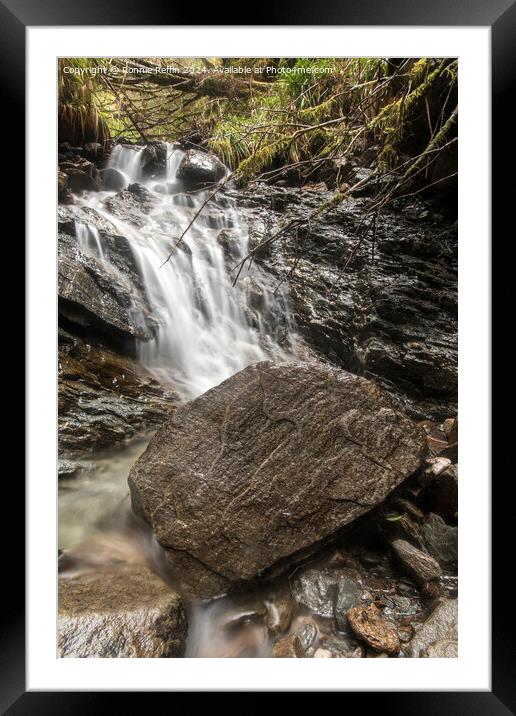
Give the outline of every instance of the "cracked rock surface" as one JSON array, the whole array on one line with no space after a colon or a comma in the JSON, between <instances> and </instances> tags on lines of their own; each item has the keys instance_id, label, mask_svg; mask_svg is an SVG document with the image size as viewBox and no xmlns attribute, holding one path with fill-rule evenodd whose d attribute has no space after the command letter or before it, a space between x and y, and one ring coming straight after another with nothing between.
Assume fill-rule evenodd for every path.
<instances>
[{"instance_id":1,"label":"cracked rock surface","mask_svg":"<svg viewBox=\"0 0 516 716\"><path fill-rule=\"evenodd\" d=\"M308 554L341 529L384 500L392 490L418 469L425 456L426 442L422 429L400 412L374 383L336 368L310 364L274 364L265 362L250 366L183 407L156 434L129 475L133 509L149 522L187 592L202 597L214 597L261 576L280 572Z\"/></svg>"}]
</instances>

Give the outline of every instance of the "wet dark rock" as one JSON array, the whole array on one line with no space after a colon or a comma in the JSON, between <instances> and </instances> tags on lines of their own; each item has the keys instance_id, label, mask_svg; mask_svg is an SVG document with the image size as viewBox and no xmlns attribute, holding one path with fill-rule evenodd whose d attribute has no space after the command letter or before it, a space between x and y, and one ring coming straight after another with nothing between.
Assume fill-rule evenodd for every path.
<instances>
[{"instance_id":1,"label":"wet dark rock","mask_svg":"<svg viewBox=\"0 0 516 716\"><path fill-rule=\"evenodd\" d=\"M239 598L234 600L230 608L224 610L223 625L223 630L227 632L232 630L241 625L251 622L262 622L267 617L268 613L267 605L257 594L251 593L241 595Z\"/></svg>"},{"instance_id":2,"label":"wet dark rock","mask_svg":"<svg viewBox=\"0 0 516 716\"><path fill-rule=\"evenodd\" d=\"M58 171L58 199L59 203L68 204L73 203L73 199L70 188L69 183L69 178L67 174L62 171Z\"/></svg>"},{"instance_id":3,"label":"wet dark rock","mask_svg":"<svg viewBox=\"0 0 516 716\"><path fill-rule=\"evenodd\" d=\"M146 177L155 178L163 178L166 174L167 157L168 147L166 143L157 141L148 143L141 151L140 158L140 165L143 172Z\"/></svg>"},{"instance_id":4,"label":"wet dark rock","mask_svg":"<svg viewBox=\"0 0 516 716\"><path fill-rule=\"evenodd\" d=\"M411 519L417 522L421 522L424 518L424 514L420 508L408 499L402 497L398 497L395 501L397 507L405 511L409 515Z\"/></svg>"},{"instance_id":5,"label":"wet dark rock","mask_svg":"<svg viewBox=\"0 0 516 716\"><path fill-rule=\"evenodd\" d=\"M349 610L348 615L348 621L354 633L369 646L376 651L388 654L397 654L400 649L400 641L397 632L386 623L380 616L381 612L375 604L367 606L358 606Z\"/></svg>"},{"instance_id":6,"label":"wet dark rock","mask_svg":"<svg viewBox=\"0 0 516 716\"><path fill-rule=\"evenodd\" d=\"M76 237L76 222L88 224L99 230L117 237L118 233L115 225L93 208L86 206L80 206L68 207L58 206L58 231ZM126 257L129 250L126 246L124 251L121 246L117 246L116 249L123 252Z\"/></svg>"},{"instance_id":7,"label":"wet dark rock","mask_svg":"<svg viewBox=\"0 0 516 716\"><path fill-rule=\"evenodd\" d=\"M59 479L64 479L75 478L85 471L91 468L88 463L71 460L59 459L58 462L58 475Z\"/></svg>"},{"instance_id":8,"label":"wet dark rock","mask_svg":"<svg viewBox=\"0 0 516 716\"><path fill-rule=\"evenodd\" d=\"M399 515L394 514L392 520L390 519L391 515L387 514L384 521L381 526L383 532L391 542L397 539L406 540L419 546L421 546L422 539L420 526L418 522L407 513Z\"/></svg>"},{"instance_id":9,"label":"wet dark rock","mask_svg":"<svg viewBox=\"0 0 516 716\"><path fill-rule=\"evenodd\" d=\"M361 183L361 185L352 190L353 195L359 197L372 196L377 190L374 181L374 170L366 167L356 167L354 170L351 178L353 185Z\"/></svg>"},{"instance_id":10,"label":"wet dark rock","mask_svg":"<svg viewBox=\"0 0 516 716\"><path fill-rule=\"evenodd\" d=\"M171 420L159 430L132 469L129 477L133 509L151 523L155 535L190 591L199 596L214 596L260 576L277 574L383 500L398 485L418 468L427 449L423 431L395 409L374 383L337 369L309 364L281 364L261 363L247 368L175 412Z\"/></svg>"},{"instance_id":11,"label":"wet dark rock","mask_svg":"<svg viewBox=\"0 0 516 716\"><path fill-rule=\"evenodd\" d=\"M420 587L420 593L424 600L430 603L434 602L441 597L444 596L444 592L442 588L441 582L442 576L439 577L426 582L422 583Z\"/></svg>"},{"instance_id":12,"label":"wet dark rock","mask_svg":"<svg viewBox=\"0 0 516 716\"><path fill-rule=\"evenodd\" d=\"M82 250L76 237L68 234L58 233L58 275L59 311L67 320L84 328L90 328L106 335L124 336L131 339L137 338L148 340L154 336L157 327L139 278L129 263L121 258L123 253L118 250L113 252L117 258L117 264L107 266ZM127 239L114 237L119 244L127 245Z\"/></svg>"},{"instance_id":13,"label":"wet dark rock","mask_svg":"<svg viewBox=\"0 0 516 716\"><path fill-rule=\"evenodd\" d=\"M108 167L104 169L101 169L99 173L100 184L102 189L108 191L118 191L125 188L127 183L126 177L118 170L112 167Z\"/></svg>"},{"instance_id":14,"label":"wet dark rock","mask_svg":"<svg viewBox=\"0 0 516 716\"><path fill-rule=\"evenodd\" d=\"M141 214L147 214L154 208L156 203L155 199L147 189L138 183L134 183L124 190L120 192L106 202L105 206L107 210L117 217L130 224L140 227L144 225L146 220Z\"/></svg>"},{"instance_id":15,"label":"wet dark rock","mask_svg":"<svg viewBox=\"0 0 516 716\"><path fill-rule=\"evenodd\" d=\"M410 657L417 658L423 656L423 653L432 645L442 640L448 640L457 641L458 637L458 603L457 599L441 599L437 604L434 610L426 621L422 624L416 627L415 635L407 647L407 652Z\"/></svg>"},{"instance_id":16,"label":"wet dark rock","mask_svg":"<svg viewBox=\"0 0 516 716\"><path fill-rule=\"evenodd\" d=\"M417 592L417 587L415 583L404 580L397 581L396 588L397 593L401 596L414 596Z\"/></svg>"},{"instance_id":17,"label":"wet dark rock","mask_svg":"<svg viewBox=\"0 0 516 716\"><path fill-rule=\"evenodd\" d=\"M226 169L219 159L213 155L194 149L189 149L185 154L179 166L176 177L190 189L198 188L221 180L226 175Z\"/></svg>"},{"instance_id":18,"label":"wet dark rock","mask_svg":"<svg viewBox=\"0 0 516 716\"><path fill-rule=\"evenodd\" d=\"M279 280L287 273L297 254L299 259L289 281L292 306L299 329L310 345L334 364L363 375L376 378L417 419L432 417L441 420L456 412L457 390L457 227L445 222L431 226L411 221L395 210L385 210L378 222L372 263L372 232L367 233L357 251L357 243L370 224L364 221L364 199L350 199L327 214L256 254L255 260L263 265ZM328 193L259 185L235 197L250 221L250 246L255 246L290 220L303 219L333 195ZM353 258L343 273L344 267L353 251Z\"/></svg>"},{"instance_id":19,"label":"wet dark rock","mask_svg":"<svg viewBox=\"0 0 516 716\"><path fill-rule=\"evenodd\" d=\"M94 573L59 580L58 651L60 657L85 658L149 658L180 657L184 655L187 630L187 617L180 597L159 578L142 565L120 565L115 567L98 568Z\"/></svg>"},{"instance_id":20,"label":"wet dark rock","mask_svg":"<svg viewBox=\"0 0 516 716\"><path fill-rule=\"evenodd\" d=\"M59 337L59 371L58 394L59 416L59 454L74 455L87 453L94 449L99 449L123 442L147 429L164 422L179 400L170 387L162 386L133 359L118 354L108 348L97 345L92 346L77 337L73 337L61 330Z\"/></svg>"},{"instance_id":21,"label":"wet dark rock","mask_svg":"<svg viewBox=\"0 0 516 716\"><path fill-rule=\"evenodd\" d=\"M247 300L247 305L253 310L260 312L265 308L265 297L263 289L259 285L252 277L248 276L241 280L245 291Z\"/></svg>"},{"instance_id":22,"label":"wet dark rock","mask_svg":"<svg viewBox=\"0 0 516 716\"><path fill-rule=\"evenodd\" d=\"M458 443L458 418L456 417L454 418L449 418L444 421L442 425L443 431L447 437L449 444Z\"/></svg>"},{"instance_id":23,"label":"wet dark rock","mask_svg":"<svg viewBox=\"0 0 516 716\"><path fill-rule=\"evenodd\" d=\"M436 559L443 568L447 569L456 570L458 565L458 529L454 526L447 525L441 517L431 512L425 520L421 528L423 544L430 555Z\"/></svg>"},{"instance_id":24,"label":"wet dark rock","mask_svg":"<svg viewBox=\"0 0 516 716\"><path fill-rule=\"evenodd\" d=\"M350 570L336 569L309 569L294 579L292 586L292 593L297 602L307 607L314 613L322 617L335 618L339 629L343 630L347 629L347 611L360 602L363 592L360 577L357 573Z\"/></svg>"},{"instance_id":25,"label":"wet dark rock","mask_svg":"<svg viewBox=\"0 0 516 716\"><path fill-rule=\"evenodd\" d=\"M79 169L72 168L67 170L68 184L69 189L75 194L85 191L98 191L100 187L98 179Z\"/></svg>"},{"instance_id":26,"label":"wet dark rock","mask_svg":"<svg viewBox=\"0 0 516 716\"><path fill-rule=\"evenodd\" d=\"M443 517L446 521L453 522L457 520L458 506L458 465L451 465L441 472L437 479L432 481L426 490L429 507Z\"/></svg>"},{"instance_id":27,"label":"wet dark rock","mask_svg":"<svg viewBox=\"0 0 516 716\"><path fill-rule=\"evenodd\" d=\"M105 147L101 144L97 142L90 142L85 144L81 151L81 155L91 162L95 163L105 158L106 154Z\"/></svg>"},{"instance_id":28,"label":"wet dark rock","mask_svg":"<svg viewBox=\"0 0 516 716\"><path fill-rule=\"evenodd\" d=\"M434 558L415 547L408 542L401 539L396 539L391 543L396 556L405 568L418 582L422 584L438 578L442 572L441 568L438 563Z\"/></svg>"},{"instance_id":29,"label":"wet dark rock","mask_svg":"<svg viewBox=\"0 0 516 716\"><path fill-rule=\"evenodd\" d=\"M313 656L313 647L317 638L317 628L313 622L308 622L301 626L293 633L276 641L273 647L271 656L274 658L303 658Z\"/></svg>"},{"instance_id":30,"label":"wet dark rock","mask_svg":"<svg viewBox=\"0 0 516 716\"><path fill-rule=\"evenodd\" d=\"M98 191L100 187L98 176L98 171L94 164L83 157L79 156L74 156L59 163L59 171L67 175L68 179L68 188L74 193L80 193L83 191Z\"/></svg>"},{"instance_id":31,"label":"wet dark rock","mask_svg":"<svg viewBox=\"0 0 516 716\"><path fill-rule=\"evenodd\" d=\"M332 633L323 643L321 648L314 653L314 658L363 658L365 655L365 649L356 639L348 637L343 637L340 633L338 636ZM323 651L327 653L320 653Z\"/></svg>"},{"instance_id":32,"label":"wet dark rock","mask_svg":"<svg viewBox=\"0 0 516 716\"><path fill-rule=\"evenodd\" d=\"M223 249L226 259L234 264L240 255L240 236L227 229L222 229L217 236L217 242Z\"/></svg>"}]
</instances>

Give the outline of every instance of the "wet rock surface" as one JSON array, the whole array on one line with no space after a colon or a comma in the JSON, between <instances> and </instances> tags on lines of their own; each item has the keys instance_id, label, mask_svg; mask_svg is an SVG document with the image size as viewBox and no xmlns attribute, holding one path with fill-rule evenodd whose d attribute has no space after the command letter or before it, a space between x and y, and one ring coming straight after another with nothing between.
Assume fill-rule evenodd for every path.
<instances>
[{"instance_id":1,"label":"wet rock surface","mask_svg":"<svg viewBox=\"0 0 516 716\"><path fill-rule=\"evenodd\" d=\"M118 354L106 346L91 344L60 330L58 399L59 411L59 452L65 455L79 455L94 449L104 448L122 442L164 421L178 403L178 398L171 387L164 387L132 358ZM70 463L70 469L75 475L79 468L72 469L78 463Z\"/></svg>"},{"instance_id":2,"label":"wet rock surface","mask_svg":"<svg viewBox=\"0 0 516 716\"><path fill-rule=\"evenodd\" d=\"M336 532L379 503L422 463L427 445L423 433L412 421L396 411L373 383L340 370L311 365L261 363L244 370L175 412L171 420L160 429L131 471L129 479L134 510L150 522L157 538L191 591L198 596L214 596L258 575Z\"/></svg>"},{"instance_id":3,"label":"wet rock surface","mask_svg":"<svg viewBox=\"0 0 516 716\"><path fill-rule=\"evenodd\" d=\"M83 328L89 328L107 335L148 340L154 335L155 330L148 301L140 286L139 279L132 273L129 265L123 261L122 251L117 251L118 260L112 271L108 269L93 256L88 255L81 247L76 237L61 232L58 236L58 275L59 313L69 321ZM124 243L121 238L118 243Z\"/></svg>"},{"instance_id":4,"label":"wet rock surface","mask_svg":"<svg viewBox=\"0 0 516 716\"><path fill-rule=\"evenodd\" d=\"M140 565L118 565L97 570L93 573L59 579L58 650L59 657L86 658L158 658L183 656L186 644L187 624L186 613L180 597L147 568Z\"/></svg>"},{"instance_id":5,"label":"wet rock surface","mask_svg":"<svg viewBox=\"0 0 516 716\"><path fill-rule=\"evenodd\" d=\"M276 284L289 275L290 307L312 356L371 378L388 390L397 405L419 421L431 458L404 483L409 467L391 469L400 455L361 433L378 436L378 420L362 423L344 399L339 399L334 422L314 410L329 381L307 401L306 415L323 427L320 444L291 411L302 389L290 396L267 380L259 397L237 387L211 408L192 415L187 408L171 429L178 451L161 444L143 461L149 480L135 499L137 510L150 510L168 557L163 575L183 573L185 594L211 595L234 589L226 598L198 604L216 614L210 647L187 656L271 656L278 658L382 658L388 656L452 659L457 656L457 593L458 427L456 410L456 227L423 202L400 205L379 216L373 242L359 188L354 197L332 212L256 257ZM148 341L158 330L128 240L118 228L117 218L139 228L154 206L155 196L117 170L107 170L105 147L93 144L83 147L60 146L58 222L64 293L60 300L59 371L60 483L65 491L92 474L85 453L126 441L149 428L164 424L179 402L173 387L161 385L131 357L135 340ZM180 598L144 566L110 564L94 573L61 580L60 648L63 656L184 656L187 626ZM220 192L197 222L219 230L216 239L229 270L241 256L234 220L225 212L234 197L250 223L250 247L291 219L305 216L331 195L322 183L302 190L278 185ZM185 192L166 180L167 144L156 142L144 149L138 181L155 178L154 191L171 194L171 213L194 207L194 192L224 177L215 157L194 150L184 162ZM265 320L272 307L252 271L240 276L250 323ZM108 261L100 262L78 242L77 224L89 225L99 232ZM83 203L84 191L118 191L109 201L112 220ZM368 172L346 169L339 180L353 184ZM405 566L389 545L395 540L405 541ZM322 465L320 473L304 454L305 443ZM383 405L379 390L371 388L371 406ZM127 559L127 547L119 543L119 559ZM251 580L252 594L236 591ZM360 412L369 405L369 397L360 397ZM187 467L184 481L171 474ZM287 441L294 445L291 454L283 451ZM347 617L354 611L356 632ZM280 583L272 577L285 571Z\"/></svg>"},{"instance_id":6,"label":"wet rock surface","mask_svg":"<svg viewBox=\"0 0 516 716\"><path fill-rule=\"evenodd\" d=\"M67 176L67 188L74 193L80 193L86 191L98 191L100 187L99 174L97 167L85 157L71 153L59 163L59 171Z\"/></svg>"},{"instance_id":7,"label":"wet rock surface","mask_svg":"<svg viewBox=\"0 0 516 716\"><path fill-rule=\"evenodd\" d=\"M106 208L110 213L128 223L132 224L137 227L143 226L146 220L141 216L141 212L150 212L155 205L155 200L147 189L142 184L134 183L129 185L127 189L122 190L106 202Z\"/></svg>"},{"instance_id":8,"label":"wet rock surface","mask_svg":"<svg viewBox=\"0 0 516 716\"><path fill-rule=\"evenodd\" d=\"M438 578L443 573L438 563L434 558L415 547L405 540L397 539L392 542L393 549L402 566L420 583L423 584Z\"/></svg>"},{"instance_id":9,"label":"wet rock surface","mask_svg":"<svg viewBox=\"0 0 516 716\"><path fill-rule=\"evenodd\" d=\"M380 611L375 604L370 604L372 605L355 607L349 610L348 615L348 620L352 629L365 643L376 651L388 654L397 654L400 649L400 641L398 635L380 616Z\"/></svg>"},{"instance_id":10,"label":"wet rock surface","mask_svg":"<svg viewBox=\"0 0 516 716\"><path fill-rule=\"evenodd\" d=\"M355 570L337 569L309 569L293 580L292 593L296 601L306 607L313 613L323 617L336 618L338 626L345 625L347 611L360 602L364 590L359 575Z\"/></svg>"},{"instance_id":11,"label":"wet rock surface","mask_svg":"<svg viewBox=\"0 0 516 716\"><path fill-rule=\"evenodd\" d=\"M224 177L226 173L226 168L214 155L193 149L189 149L185 154L179 167L177 176L188 188L193 189L198 188L218 181Z\"/></svg>"},{"instance_id":12,"label":"wet rock surface","mask_svg":"<svg viewBox=\"0 0 516 716\"><path fill-rule=\"evenodd\" d=\"M378 379L412 415L419 419L427 417L441 419L455 413L457 397L457 227L429 208L422 219L419 211L415 220L397 210L384 210L373 229L370 218L364 216L364 200L354 197L319 219L313 219L308 226L289 232L288 245L282 240L258 253L254 258L281 281L287 275L296 322L311 345L333 363L354 372ZM234 194L250 220L254 246L293 219L302 219L333 195L329 192L304 191L276 186L256 185L244 194Z\"/></svg>"},{"instance_id":13,"label":"wet rock surface","mask_svg":"<svg viewBox=\"0 0 516 716\"><path fill-rule=\"evenodd\" d=\"M442 567L451 570L456 570L458 566L458 528L455 526L447 525L443 519L438 515L431 513L426 517L422 527L422 539L425 547L429 554L437 560Z\"/></svg>"},{"instance_id":14,"label":"wet rock surface","mask_svg":"<svg viewBox=\"0 0 516 716\"><path fill-rule=\"evenodd\" d=\"M421 625L416 628L415 636L408 645L407 650L409 656L416 658L423 656L432 647L443 640L457 642L458 636L458 599L442 599L438 603L428 619ZM440 649L440 648L431 649L429 656L437 656ZM449 644L446 647L447 651L450 647Z\"/></svg>"}]
</instances>

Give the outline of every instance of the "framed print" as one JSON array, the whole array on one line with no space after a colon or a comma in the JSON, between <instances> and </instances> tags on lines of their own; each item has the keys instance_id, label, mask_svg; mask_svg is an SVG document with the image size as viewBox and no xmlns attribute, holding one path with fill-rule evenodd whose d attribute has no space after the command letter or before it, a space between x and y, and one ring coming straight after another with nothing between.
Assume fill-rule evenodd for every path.
<instances>
[{"instance_id":1,"label":"framed print","mask_svg":"<svg viewBox=\"0 0 516 716\"><path fill-rule=\"evenodd\" d=\"M26 617L21 593L6 621L2 697L6 713L59 712L100 707L101 691L350 691L378 699L395 711L510 714L514 708L508 616L494 554L507 537L502 505L492 512L490 422L490 212L499 222L510 204L507 184L491 194L491 144L505 141L500 114L512 87L514 6L405 7L324 8L318 18L309 6L283 7L255 25L188 25L188 18L130 6L117 18L111 9L70 3L66 9L2 2L5 99L5 141L13 135L12 118L26 111L27 352ZM19 132L8 180L22 186Z\"/></svg>"}]
</instances>

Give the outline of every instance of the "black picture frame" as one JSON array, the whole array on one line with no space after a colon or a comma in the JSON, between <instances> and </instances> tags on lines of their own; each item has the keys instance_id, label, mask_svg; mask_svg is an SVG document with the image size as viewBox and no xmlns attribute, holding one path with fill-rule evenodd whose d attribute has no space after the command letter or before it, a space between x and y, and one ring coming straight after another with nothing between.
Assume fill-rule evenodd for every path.
<instances>
[{"instance_id":1,"label":"black picture frame","mask_svg":"<svg viewBox=\"0 0 516 716\"><path fill-rule=\"evenodd\" d=\"M371 0L331 2L315 5L305 0L288 0L280 5L253 5L251 25L291 25L490 26L492 34L492 173L494 184L492 195L492 235L501 234L503 224L510 227L509 215L513 202L513 182L504 182L502 175L504 165L514 166L514 140L507 112L516 82L516 2L512 0L463 0L453 3L448 0L428 0L416 3L405 0ZM5 160L4 171L8 180L9 206L16 200L23 202L24 170L23 121L25 109L25 30L27 26L120 25L189 25L200 10L149 0L143 3L132 0L105 2L98 0L0 0L0 82L3 98L0 120L4 126L0 136L11 156ZM503 487L493 494L492 692L403 692L346 694L346 708L350 698L359 698L363 708L377 707L384 713L408 714L499 715L516 713L514 642L514 604L508 603L507 584L511 570L506 563L505 545L510 544L509 532L511 503L503 494ZM24 485L18 470L12 469L4 504L14 505L16 514L16 533L6 537L2 621L2 648L0 654L0 709L9 715L93 713L120 707L119 694L112 698L111 693L80 692L25 692L25 608L22 519L24 511ZM203 25L240 24L226 22L232 18L243 18L242 5L227 3L202 8ZM509 283L499 282L493 296L493 307L509 301ZM131 693L131 711L145 707L139 693ZM23 209L19 206L16 245L22 246L21 238Z\"/></svg>"}]
</instances>

